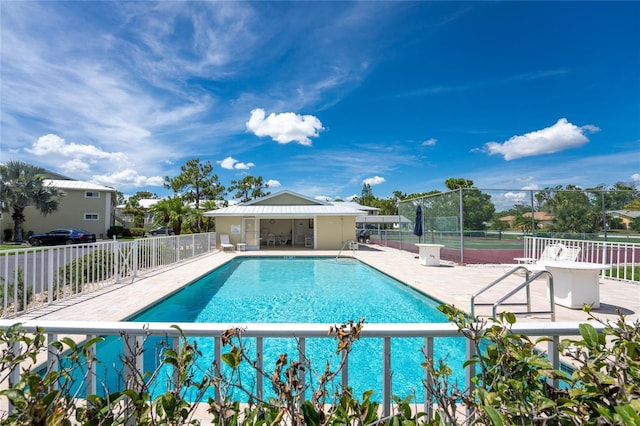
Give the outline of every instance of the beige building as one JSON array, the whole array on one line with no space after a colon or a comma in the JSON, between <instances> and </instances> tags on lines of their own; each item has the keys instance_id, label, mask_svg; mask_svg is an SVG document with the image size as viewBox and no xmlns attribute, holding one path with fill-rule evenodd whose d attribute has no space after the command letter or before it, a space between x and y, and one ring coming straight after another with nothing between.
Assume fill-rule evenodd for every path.
<instances>
[{"instance_id":1,"label":"beige building","mask_svg":"<svg viewBox=\"0 0 640 426\"><path fill-rule=\"evenodd\" d=\"M304 247L322 250L340 249L348 241L356 239L356 217L367 214L366 212L345 206L337 205L311 198L289 191L282 191L277 193L244 203L207 212L203 215L215 218L216 230L219 239L220 234L229 234L231 244L246 244L246 250L258 250L272 246L291 247Z\"/></svg>"},{"instance_id":2,"label":"beige building","mask_svg":"<svg viewBox=\"0 0 640 426\"><path fill-rule=\"evenodd\" d=\"M24 240L29 232L38 233L46 232L56 228L78 228L96 234L97 238L105 238L107 230L113 225L114 214L117 198L116 189L86 182L68 179L44 179L43 184L52 186L63 192L64 196L60 199L58 211L44 216L34 206L28 206L25 210L26 221L22 224ZM11 212L5 212L0 223L2 229L14 227L11 218Z\"/></svg>"}]
</instances>

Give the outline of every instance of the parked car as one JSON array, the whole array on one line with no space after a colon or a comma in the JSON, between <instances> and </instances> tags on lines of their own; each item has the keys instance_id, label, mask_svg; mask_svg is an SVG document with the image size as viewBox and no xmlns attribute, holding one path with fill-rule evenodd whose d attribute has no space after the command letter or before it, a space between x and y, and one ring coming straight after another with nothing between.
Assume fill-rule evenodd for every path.
<instances>
[{"instance_id":1,"label":"parked car","mask_svg":"<svg viewBox=\"0 0 640 426\"><path fill-rule=\"evenodd\" d=\"M82 243L91 243L96 242L96 235L84 230L72 228L58 228L46 233L32 235L28 241L32 246L51 245L77 244Z\"/></svg>"},{"instance_id":2,"label":"parked car","mask_svg":"<svg viewBox=\"0 0 640 426\"><path fill-rule=\"evenodd\" d=\"M174 233L173 228L169 226L170 227L160 227L153 229L148 232L151 236L166 235L174 235Z\"/></svg>"}]
</instances>

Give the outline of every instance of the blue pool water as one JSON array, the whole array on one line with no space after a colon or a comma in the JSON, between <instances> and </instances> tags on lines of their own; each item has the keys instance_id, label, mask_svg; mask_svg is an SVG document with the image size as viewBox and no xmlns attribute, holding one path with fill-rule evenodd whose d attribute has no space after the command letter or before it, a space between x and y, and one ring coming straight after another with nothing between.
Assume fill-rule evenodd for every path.
<instances>
[{"instance_id":1,"label":"blue pool water","mask_svg":"<svg viewBox=\"0 0 640 426\"><path fill-rule=\"evenodd\" d=\"M439 303L382 273L354 259L316 258L285 258L246 257L233 260L129 320L143 322L188 322L255 323L317 323L340 324L350 320L357 321L363 317L366 323L407 323L446 322L447 318L436 309ZM422 398L423 360L422 339L392 339L392 374L393 394L403 397L415 393L418 398ZM355 395L361 395L365 390L374 389L374 399L381 399L382 380L382 343L380 339L361 339L355 343L349 361L349 379ZM463 384L464 340L457 338L437 338L435 342L435 359L446 359L447 363L460 373L454 378ZM312 360L312 367L321 374L327 359L334 366L339 361L335 355L336 341L331 339L307 339L307 354ZM272 371L279 353L288 353L291 359L297 359L296 342L292 339L265 339L264 366L267 371ZM202 365L209 366L213 359L213 339L197 338L197 345L203 351ZM145 362L147 370L154 360L154 350L149 350ZM121 342L110 341L105 346L114 345L113 353L121 349ZM154 391L162 393L164 380ZM250 371L245 383L255 380ZM245 342L250 348L254 344L251 338ZM170 370L162 373L170 378ZM97 353L104 354L104 349L99 348ZM265 392L270 388L265 380Z\"/></svg>"}]
</instances>

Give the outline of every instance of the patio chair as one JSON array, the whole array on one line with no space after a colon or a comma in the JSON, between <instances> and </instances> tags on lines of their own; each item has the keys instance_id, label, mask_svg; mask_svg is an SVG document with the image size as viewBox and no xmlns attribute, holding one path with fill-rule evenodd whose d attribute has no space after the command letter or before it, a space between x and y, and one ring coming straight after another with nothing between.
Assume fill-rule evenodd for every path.
<instances>
[{"instance_id":1,"label":"patio chair","mask_svg":"<svg viewBox=\"0 0 640 426\"><path fill-rule=\"evenodd\" d=\"M568 247L562 244L558 243L546 246L539 259L534 259L531 261L532 258L515 258L519 264L523 262L527 264L527 268L531 270L537 270L544 269L544 261L574 262L577 261L581 248L579 247Z\"/></svg>"},{"instance_id":2,"label":"patio chair","mask_svg":"<svg viewBox=\"0 0 640 426\"><path fill-rule=\"evenodd\" d=\"M235 251L235 245L230 243L228 234L221 234L220 237L221 247L224 252L228 247L230 250Z\"/></svg>"},{"instance_id":3,"label":"patio chair","mask_svg":"<svg viewBox=\"0 0 640 426\"><path fill-rule=\"evenodd\" d=\"M540 258L526 257L521 257L513 258L520 264L533 264L539 261L544 260L559 260L558 258L567 247L562 244L559 243L547 245L541 254Z\"/></svg>"}]
</instances>

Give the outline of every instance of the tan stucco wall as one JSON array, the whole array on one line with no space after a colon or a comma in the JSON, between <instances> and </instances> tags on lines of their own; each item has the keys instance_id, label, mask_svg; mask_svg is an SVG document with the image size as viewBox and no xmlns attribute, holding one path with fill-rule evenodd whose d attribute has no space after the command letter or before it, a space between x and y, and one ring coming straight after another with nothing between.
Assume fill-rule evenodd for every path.
<instances>
[{"instance_id":1,"label":"tan stucco wall","mask_svg":"<svg viewBox=\"0 0 640 426\"><path fill-rule=\"evenodd\" d=\"M313 232L315 240L315 248L321 250L339 250L347 240L355 240L355 217L351 216L328 216L324 217L315 218ZM219 245L219 238L220 234L229 234L229 239L232 244L241 243L242 233L233 234L231 231L232 225L242 226L242 218L238 217L216 217L216 231ZM308 221L310 218L298 218L294 220L301 220ZM291 218L282 218L278 219L289 222ZM288 230L291 225L286 225Z\"/></svg>"},{"instance_id":2,"label":"tan stucco wall","mask_svg":"<svg viewBox=\"0 0 640 426\"><path fill-rule=\"evenodd\" d=\"M316 249L323 250L339 250L347 240L355 240L355 217L351 216L337 216L335 217L330 216L326 217L320 217L316 219L315 233L316 243Z\"/></svg>"},{"instance_id":3,"label":"tan stucco wall","mask_svg":"<svg viewBox=\"0 0 640 426\"><path fill-rule=\"evenodd\" d=\"M242 222L242 217L216 217L215 220L215 225L217 242L217 246L220 247L220 234L229 234L229 239L231 244L236 244L241 242L242 233L234 234L231 231L232 225L239 225L241 230Z\"/></svg>"},{"instance_id":4,"label":"tan stucco wall","mask_svg":"<svg viewBox=\"0 0 640 426\"><path fill-rule=\"evenodd\" d=\"M106 239L106 231L111 225L111 207L112 197L110 192L100 192L100 198L85 198L85 190L64 190L65 196L60 199L58 210L45 216L32 206L26 207L25 212L26 221L23 224L23 234L26 240L27 232L32 231L35 233L40 233L49 231L55 228L61 228L66 227L79 228L95 234L99 239L102 234ZM98 221L84 220L85 213L92 213L98 214ZM6 228L6 219L3 224Z\"/></svg>"}]
</instances>

